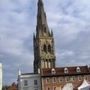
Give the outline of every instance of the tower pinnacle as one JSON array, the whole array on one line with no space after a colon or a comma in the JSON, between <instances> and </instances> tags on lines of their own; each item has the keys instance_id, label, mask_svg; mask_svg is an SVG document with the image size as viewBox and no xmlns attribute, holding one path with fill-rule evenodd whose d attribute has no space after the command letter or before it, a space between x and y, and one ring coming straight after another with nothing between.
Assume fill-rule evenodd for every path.
<instances>
[{"instance_id":1,"label":"tower pinnacle","mask_svg":"<svg viewBox=\"0 0 90 90\"><path fill-rule=\"evenodd\" d=\"M40 34L46 33L49 34L49 30L47 22L46 14L44 10L43 0L42 2L42 0L38 0L38 7L37 20L37 27L36 28L38 36Z\"/></svg>"}]
</instances>

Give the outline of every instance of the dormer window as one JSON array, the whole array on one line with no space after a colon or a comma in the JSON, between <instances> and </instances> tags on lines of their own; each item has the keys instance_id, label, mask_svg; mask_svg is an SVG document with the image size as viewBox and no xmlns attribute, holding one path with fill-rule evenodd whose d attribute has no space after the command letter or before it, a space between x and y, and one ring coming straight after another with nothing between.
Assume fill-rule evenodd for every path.
<instances>
[{"instance_id":1,"label":"dormer window","mask_svg":"<svg viewBox=\"0 0 90 90\"><path fill-rule=\"evenodd\" d=\"M64 68L64 73L67 74L68 72L68 68Z\"/></svg>"},{"instance_id":2,"label":"dormer window","mask_svg":"<svg viewBox=\"0 0 90 90\"><path fill-rule=\"evenodd\" d=\"M77 72L81 72L80 67L77 67L76 70Z\"/></svg>"},{"instance_id":3,"label":"dormer window","mask_svg":"<svg viewBox=\"0 0 90 90\"><path fill-rule=\"evenodd\" d=\"M56 74L56 72L54 68L51 70L52 75L53 74Z\"/></svg>"}]
</instances>

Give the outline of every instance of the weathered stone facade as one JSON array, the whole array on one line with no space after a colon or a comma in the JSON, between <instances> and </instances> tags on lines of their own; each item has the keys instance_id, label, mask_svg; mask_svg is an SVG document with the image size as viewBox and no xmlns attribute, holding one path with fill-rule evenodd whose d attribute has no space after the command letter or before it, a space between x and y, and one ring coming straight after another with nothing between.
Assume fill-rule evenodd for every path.
<instances>
[{"instance_id":1,"label":"weathered stone facade","mask_svg":"<svg viewBox=\"0 0 90 90\"><path fill-rule=\"evenodd\" d=\"M34 72L37 73L39 68L41 70L43 68L54 68L55 66L55 58L54 47L54 43L53 32L49 30L47 22L46 13L45 13L42 0L39 0L38 3L38 7L37 22L36 31L36 35L33 36L34 50Z\"/></svg>"}]
</instances>

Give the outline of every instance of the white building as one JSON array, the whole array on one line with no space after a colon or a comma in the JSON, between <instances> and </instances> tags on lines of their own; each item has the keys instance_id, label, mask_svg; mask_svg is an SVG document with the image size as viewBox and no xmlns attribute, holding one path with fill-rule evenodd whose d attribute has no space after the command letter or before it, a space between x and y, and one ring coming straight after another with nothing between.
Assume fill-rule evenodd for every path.
<instances>
[{"instance_id":1,"label":"white building","mask_svg":"<svg viewBox=\"0 0 90 90\"><path fill-rule=\"evenodd\" d=\"M39 74L29 73L20 74L22 73L19 71L18 82L18 90L41 90L40 76Z\"/></svg>"},{"instance_id":2,"label":"white building","mask_svg":"<svg viewBox=\"0 0 90 90\"><path fill-rule=\"evenodd\" d=\"M2 90L2 64L0 62L0 90Z\"/></svg>"},{"instance_id":3,"label":"white building","mask_svg":"<svg viewBox=\"0 0 90 90\"><path fill-rule=\"evenodd\" d=\"M73 90L73 84L72 83L68 83L65 85L64 86L62 90Z\"/></svg>"},{"instance_id":4,"label":"white building","mask_svg":"<svg viewBox=\"0 0 90 90\"><path fill-rule=\"evenodd\" d=\"M90 90L90 85L85 79L82 84L81 84L79 88L78 86L78 90Z\"/></svg>"}]
</instances>

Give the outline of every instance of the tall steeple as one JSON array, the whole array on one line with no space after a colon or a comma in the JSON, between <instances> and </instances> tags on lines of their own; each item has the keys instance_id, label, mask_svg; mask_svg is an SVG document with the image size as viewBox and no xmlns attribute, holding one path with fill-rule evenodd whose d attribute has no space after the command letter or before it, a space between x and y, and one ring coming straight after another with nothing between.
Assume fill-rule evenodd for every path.
<instances>
[{"instance_id":1,"label":"tall steeple","mask_svg":"<svg viewBox=\"0 0 90 90\"><path fill-rule=\"evenodd\" d=\"M37 73L38 73L38 70L40 70L44 68L54 68L55 66L55 60L54 45L54 41L53 34L52 30L50 33L49 28L47 22L46 14L44 10L44 6L42 0L38 0L38 6L37 19L36 34L36 36L34 33L33 37L33 41L34 53L34 72Z\"/></svg>"},{"instance_id":2,"label":"tall steeple","mask_svg":"<svg viewBox=\"0 0 90 90\"><path fill-rule=\"evenodd\" d=\"M44 35L44 33L47 33L48 36L50 34L47 22L47 19L46 14L44 10L44 6L42 0L38 0L38 10L37 19L37 23L36 32L37 36Z\"/></svg>"}]
</instances>

